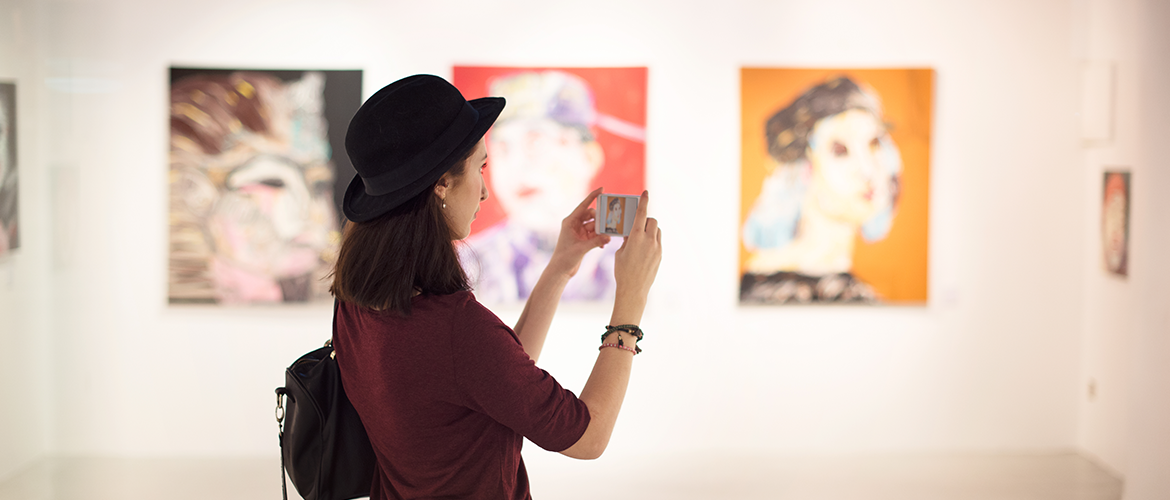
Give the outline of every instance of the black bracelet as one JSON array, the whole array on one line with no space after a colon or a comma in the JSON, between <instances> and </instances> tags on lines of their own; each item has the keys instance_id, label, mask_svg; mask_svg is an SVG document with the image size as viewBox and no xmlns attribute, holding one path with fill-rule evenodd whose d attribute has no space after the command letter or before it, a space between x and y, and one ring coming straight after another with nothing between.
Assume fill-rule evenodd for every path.
<instances>
[{"instance_id":1,"label":"black bracelet","mask_svg":"<svg viewBox=\"0 0 1170 500\"><path fill-rule=\"evenodd\" d=\"M621 336L621 332L623 331L632 335L636 338L635 343L635 348L636 354L641 352L641 348L637 346L636 342L642 340L644 333L637 325L627 324L618 326L608 325L606 327L606 332L601 337L601 341L604 342L607 337L614 332L618 332L618 346L624 346L624 342Z\"/></svg>"},{"instance_id":2,"label":"black bracelet","mask_svg":"<svg viewBox=\"0 0 1170 500\"><path fill-rule=\"evenodd\" d=\"M606 327L606 333L602 335L602 339L615 331L624 331L633 335L639 340L642 340L644 334L638 325L625 324L616 326L608 325Z\"/></svg>"}]
</instances>

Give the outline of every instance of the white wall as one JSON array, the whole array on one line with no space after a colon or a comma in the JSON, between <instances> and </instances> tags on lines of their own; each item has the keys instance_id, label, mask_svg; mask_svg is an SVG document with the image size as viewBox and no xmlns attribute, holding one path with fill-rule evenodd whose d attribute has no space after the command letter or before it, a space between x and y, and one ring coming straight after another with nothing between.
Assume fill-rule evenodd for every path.
<instances>
[{"instance_id":1,"label":"white wall","mask_svg":"<svg viewBox=\"0 0 1170 500\"><path fill-rule=\"evenodd\" d=\"M1166 154L1167 139L1170 135L1170 100L1166 84L1170 79L1170 32L1170 0L1150 0L1145 7L1144 25L1148 37L1141 50L1145 68L1141 94L1148 98L1150 105L1143 115L1143 165L1148 184L1136 192L1137 229L1146 233L1137 240L1139 246L1135 251L1135 263L1146 270L1139 283L1142 308L1137 323L1133 393L1137 396L1131 400L1132 426L1126 493L1128 500L1156 500L1170 495L1170 462L1170 306L1170 262L1166 258L1170 242L1170 171L1170 159Z\"/></svg>"},{"instance_id":2,"label":"white wall","mask_svg":"<svg viewBox=\"0 0 1170 500\"><path fill-rule=\"evenodd\" d=\"M650 333L609 455L720 449L786 454L897 451L1035 451L1081 449L1127 477L1127 499L1155 499L1170 491L1170 296L1170 266L1162 256L1170 245L1170 171L1160 150L1170 132L1170 102L1162 83L1170 80L1170 4L1167 0L889 1L732 1L713 4L600 0L585 4L528 0L470 1L196 2L10 0L0 5L0 80L18 80L20 96L23 249L0 261L0 344L19 354L0 365L0 397L0 477L43 453L114 455L276 455L272 388L281 384L284 365L328 336L329 306L252 308L168 307L165 302L167 66L365 69L366 95L397 78L421 71L447 75L451 65L637 65L650 67L648 173L654 209L666 232L666 257L644 326ZM738 197L738 68L742 66L933 67L937 72L932 173L930 306L926 307L739 308L736 304L736 203L714 213L690 210L696 193ZM1124 282L1101 272L1099 235L1100 171L1114 164L1134 169L1132 276ZM1085 149L1076 134L1079 63L1103 59L1117 64L1117 124L1114 143ZM605 310L578 306L563 308L541 363L570 388L582 387ZM1097 399L1086 398L1089 379L1097 381Z\"/></svg>"},{"instance_id":3,"label":"white wall","mask_svg":"<svg viewBox=\"0 0 1170 500\"><path fill-rule=\"evenodd\" d=\"M648 182L665 234L665 259L645 322L648 337L610 454L686 449L763 450L781 454L940 450L1043 451L1076 447L1081 340L1078 311L1084 303L1084 202L1089 190L1075 142L1076 59L1069 54L1073 8L1064 0L935 2L926 0L724 2L719 4L599 0L588 4L526 0L428 2L342 1L167 2L126 0L40 3L50 17L44 70L57 87L45 90L50 137L42 161L78 183L59 211L77 219L58 250L68 265L53 288L59 331L54 341L55 451L66 454L137 455L275 455L274 387L281 384L284 365L328 336L329 307L168 307L165 303L167 103L166 69L173 64L223 67L364 68L367 95L399 77L420 71L448 75L452 64L649 66ZM929 307L841 307L741 308L736 305L737 203L698 215L690 203L699 192L736 200L739 183L738 67L742 66L931 67L937 71L932 173ZM574 307L559 317L541 363L569 387L580 388L592 363L596 333L608 316L602 308Z\"/></svg>"},{"instance_id":4,"label":"white wall","mask_svg":"<svg viewBox=\"0 0 1170 500\"><path fill-rule=\"evenodd\" d=\"M0 2L0 82L15 83L17 96L16 108L18 131L17 143L19 182L20 247L0 257L0 344L6 352L0 366L0 455L0 479L31 460L49 452L53 411L50 406L52 398L50 342L52 327L49 303L51 261L48 257L50 237L46 178L41 152L44 139L38 57L42 45L37 28L44 19L33 1L13 1Z\"/></svg>"},{"instance_id":5,"label":"white wall","mask_svg":"<svg viewBox=\"0 0 1170 500\"><path fill-rule=\"evenodd\" d=\"M1109 274L1104 269L1101 239L1101 206L1104 170L1130 169L1134 174L1135 189L1145 188L1149 180L1145 178L1148 168L1141 160L1141 117L1146 105L1140 92L1144 68L1138 48L1146 33L1141 24L1143 0L1078 0L1074 5L1078 13L1074 39L1075 56L1084 61L1111 64L1114 69L1115 87L1113 139L1109 141L1081 145L1081 162L1086 188L1082 204L1084 261L1081 266L1084 283L1082 370L1080 381L1078 444L1102 463L1120 473L1125 473L1127 460L1132 358L1140 296L1134 286L1145 270L1131 261L1130 271L1132 278L1121 278ZM1142 218L1135 207L1130 207L1137 222ZM1140 241L1135 223L1133 244ZM1089 394L1089 384L1095 385L1095 397Z\"/></svg>"},{"instance_id":6,"label":"white wall","mask_svg":"<svg viewBox=\"0 0 1170 500\"><path fill-rule=\"evenodd\" d=\"M1170 101L1165 82L1170 81L1170 37L1166 28L1170 18L1170 2L1162 0L1085 1L1077 7L1086 12L1082 48L1086 59L1115 61L1117 72L1116 138L1111 143L1083 150L1082 157L1086 179L1085 246L1088 250L1082 267L1085 278L1081 385L1096 381L1098 398L1081 397L1078 443L1082 449L1126 477L1126 499L1164 499L1170 487L1170 393L1170 294L1165 285L1170 279L1170 264L1165 257L1170 244L1170 199L1170 163L1165 153L1166 138L1170 136ZM1101 171L1110 166L1127 166L1133 173L1131 224L1130 276L1123 280L1106 276L1101 266L1100 221Z\"/></svg>"}]
</instances>

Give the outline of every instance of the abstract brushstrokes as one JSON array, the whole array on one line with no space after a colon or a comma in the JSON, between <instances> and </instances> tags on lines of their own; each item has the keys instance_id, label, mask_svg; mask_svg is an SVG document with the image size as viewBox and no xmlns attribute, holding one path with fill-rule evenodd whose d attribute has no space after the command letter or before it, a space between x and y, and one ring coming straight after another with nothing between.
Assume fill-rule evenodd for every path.
<instances>
[{"instance_id":1,"label":"abstract brushstrokes","mask_svg":"<svg viewBox=\"0 0 1170 500\"><path fill-rule=\"evenodd\" d=\"M341 146L347 121L360 103L360 71L249 71L172 68L170 103L170 223L169 300L173 303L211 303L228 304L302 302L327 298L328 283L323 280L333 268L340 237L336 189L338 179L348 180L353 172Z\"/></svg>"},{"instance_id":2,"label":"abstract brushstrokes","mask_svg":"<svg viewBox=\"0 0 1170 500\"><path fill-rule=\"evenodd\" d=\"M888 302L921 303L926 301L928 188L932 70L812 70L743 68L741 75L742 95L742 192L740 246L741 304L865 303Z\"/></svg>"},{"instance_id":3,"label":"abstract brushstrokes","mask_svg":"<svg viewBox=\"0 0 1170 500\"><path fill-rule=\"evenodd\" d=\"M15 83L0 83L0 257L20 246L18 184L18 172L16 162L16 94Z\"/></svg>"},{"instance_id":4,"label":"abstract brushstrokes","mask_svg":"<svg viewBox=\"0 0 1170 500\"><path fill-rule=\"evenodd\" d=\"M1128 266L1129 214L1130 209L1131 173L1122 171L1108 171L1104 173L1102 216L1102 232L1104 263L1107 271L1118 276L1128 276Z\"/></svg>"},{"instance_id":5,"label":"abstract brushstrokes","mask_svg":"<svg viewBox=\"0 0 1170 500\"><path fill-rule=\"evenodd\" d=\"M508 103L487 137L489 199L484 203L461 255L475 284L475 294L480 301L496 303L525 301L552 254L563 218L595 187L604 186L607 193L640 194L644 185L646 97L647 68L543 68L455 67L453 82L469 99L487 96L503 96ZM613 241L603 249L589 252L561 298L568 301L594 301L613 296L613 255L621 241Z\"/></svg>"}]
</instances>

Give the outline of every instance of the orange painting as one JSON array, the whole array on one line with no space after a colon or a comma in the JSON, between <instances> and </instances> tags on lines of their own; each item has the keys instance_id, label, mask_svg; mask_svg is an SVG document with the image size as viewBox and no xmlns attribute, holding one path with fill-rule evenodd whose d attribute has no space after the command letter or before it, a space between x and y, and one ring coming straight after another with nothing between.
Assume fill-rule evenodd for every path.
<instances>
[{"instance_id":1,"label":"orange painting","mask_svg":"<svg viewBox=\"0 0 1170 500\"><path fill-rule=\"evenodd\" d=\"M930 149L934 70L927 69L800 69L742 68L741 73L742 142L740 244L741 304L857 303L926 303L927 295Z\"/></svg>"}]
</instances>

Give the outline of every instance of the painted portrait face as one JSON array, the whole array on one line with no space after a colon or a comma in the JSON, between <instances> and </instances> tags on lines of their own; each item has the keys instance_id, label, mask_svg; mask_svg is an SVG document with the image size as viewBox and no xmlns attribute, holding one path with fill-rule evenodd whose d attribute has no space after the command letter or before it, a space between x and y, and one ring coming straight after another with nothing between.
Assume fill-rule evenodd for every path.
<instances>
[{"instance_id":1,"label":"painted portrait face","mask_svg":"<svg viewBox=\"0 0 1170 500\"><path fill-rule=\"evenodd\" d=\"M329 244L332 213L327 204L308 184L303 167L286 158L265 155L256 157L229 172L219 192L219 197L208 220L208 228L218 251L217 257L232 265L262 272L266 277L279 279L307 274L319 264L321 250ZM274 293L270 299L279 300Z\"/></svg>"},{"instance_id":2,"label":"painted portrait face","mask_svg":"<svg viewBox=\"0 0 1170 500\"><path fill-rule=\"evenodd\" d=\"M817 121L809 140L808 157L812 167L811 188L814 202L826 213L840 220L858 224L863 223L891 204L894 191L893 180L898 168L896 154L888 154L889 149L894 147L879 119L868 111L853 109Z\"/></svg>"},{"instance_id":3,"label":"painted portrait face","mask_svg":"<svg viewBox=\"0 0 1170 500\"><path fill-rule=\"evenodd\" d=\"M580 130L560 124L548 118L526 117L495 124L490 134L491 170L491 188L507 215L514 222L535 232L554 233L559 230L561 218L572 211L590 189L590 182L600 169L603 162L601 147L594 141L585 139Z\"/></svg>"}]
</instances>

